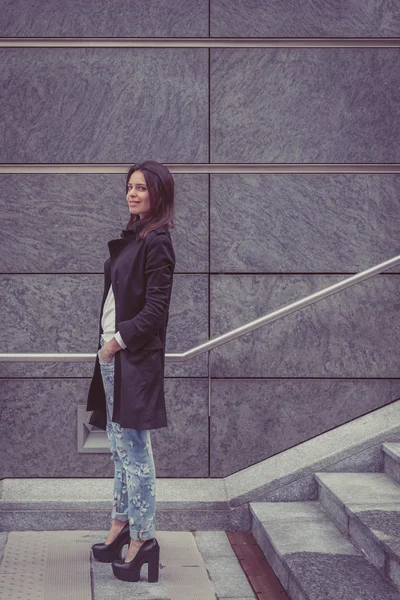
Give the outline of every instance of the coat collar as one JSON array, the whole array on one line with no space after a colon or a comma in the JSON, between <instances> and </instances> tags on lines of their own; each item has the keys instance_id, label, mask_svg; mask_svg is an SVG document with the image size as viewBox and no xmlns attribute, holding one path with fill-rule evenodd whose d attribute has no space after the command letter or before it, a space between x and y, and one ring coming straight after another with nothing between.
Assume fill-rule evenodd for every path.
<instances>
[{"instance_id":1,"label":"coat collar","mask_svg":"<svg viewBox=\"0 0 400 600\"><path fill-rule=\"evenodd\" d=\"M123 229L120 235L120 238L114 239L109 241L108 244L110 255L110 257L116 256L126 245L130 245L132 243L137 243L139 240L139 233L143 226L142 220L135 222L135 228L127 230L128 229ZM154 231L167 231L167 228L165 226L161 226Z\"/></svg>"},{"instance_id":2,"label":"coat collar","mask_svg":"<svg viewBox=\"0 0 400 600\"><path fill-rule=\"evenodd\" d=\"M134 223L133 228L128 230L127 229L123 229L120 236L123 239L134 239L138 238L139 233L143 227L143 220L141 219Z\"/></svg>"},{"instance_id":3,"label":"coat collar","mask_svg":"<svg viewBox=\"0 0 400 600\"><path fill-rule=\"evenodd\" d=\"M139 233L143 228L144 227L142 218L141 220L136 221L133 228L128 230L127 229L123 229L121 233L120 238L125 239L123 240L139 239ZM158 228L155 230L165 230L165 227L162 226Z\"/></svg>"}]
</instances>

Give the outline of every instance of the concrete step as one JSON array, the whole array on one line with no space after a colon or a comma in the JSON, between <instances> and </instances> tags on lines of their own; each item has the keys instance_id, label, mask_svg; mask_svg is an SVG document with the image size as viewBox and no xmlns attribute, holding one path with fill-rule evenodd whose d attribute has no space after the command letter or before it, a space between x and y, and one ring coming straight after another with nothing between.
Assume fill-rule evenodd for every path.
<instances>
[{"instance_id":1,"label":"concrete step","mask_svg":"<svg viewBox=\"0 0 400 600\"><path fill-rule=\"evenodd\" d=\"M317 501L303 502L250 502L250 509L253 516L252 532L291 600L395 600L399 600L399 593L394 584L387 578L342 534Z\"/></svg>"},{"instance_id":2,"label":"concrete step","mask_svg":"<svg viewBox=\"0 0 400 600\"><path fill-rule=\"evenodd\" d=\"M392 580L400 590L400 485L384 473L316 473L315 477L320 487L319 501L324 509L337 525L340 530L347 535L354 544L363 551L373 564L381 570L384 575Z\"/></svg>"},{"instance_id":3,"label":"concrete step","mask_svg":"<svg viewBox=\"0 0 400 600\"><path fill-rule=\"evenodd\" d=\"M318 496L318 486L314 477L315 471L383 471L382 443L400 440L400 399L371 412L225 477L217 478L157 478L156 493L158 527L164 530L202 530L249 531L251 527L251 514L247 503L257 501L289 501L316 500ZM107 527L113 495L113 478L84 478L33 477L17 479L17 470L12 469L0 483L0 531L59 530L103 529Z\"/></svg>"},{"instance_id":4,"label":"concrete step","mask_svg":"<svg viewBox=\"0 0 400 600\"><path fill-rule=\"evenodd\" d=\"M112 507L113 489L113 479L71 479L44 479L3 479L0 483L0 531L59 530L108 529ZM158 479L156 488L157 510L157 527L162 530L205 530L248 531L252 525L247 503L233 508L229 505L224 480L200 479L166 480Z\"/></svg>"},{"instance_id":5,"label":"concrete step","mask_svg":"<svg viewBox=\"0 0 400 600\"><path fill-rule=\"evenodd\" d=\"M398 483L400 483L400 442L387 442L382 444L382 449L384 456L384 472L388 475Z\"/></svg>"}]
</instances>

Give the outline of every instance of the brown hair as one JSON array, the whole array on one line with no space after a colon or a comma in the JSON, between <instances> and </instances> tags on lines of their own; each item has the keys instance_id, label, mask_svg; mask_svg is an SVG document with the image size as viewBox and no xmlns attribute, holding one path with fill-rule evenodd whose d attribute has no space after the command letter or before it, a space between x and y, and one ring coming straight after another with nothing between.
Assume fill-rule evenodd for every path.
<instances>
[{"instance_id":1,"label":"brown hair","mask_svg":"<svg viewBox=\"0 0 400 600\"><path fill-rule=\"evenodd\" d=\"M161 226L167 226L168 230L175 228L174 219L175 219L174 196L174 180L168 168L162 164L152 160L148 160L141 163L135 164L128 169L126 180L126 195L128 192L128 186L130 178L133 172L137 170L142 171L145 179L149 194L150 206L150 211L141 219L139 215L131 214L126 227L127 230L140 230L139 236L142 240L151 231Z\"/></svg>"}]
</instances>

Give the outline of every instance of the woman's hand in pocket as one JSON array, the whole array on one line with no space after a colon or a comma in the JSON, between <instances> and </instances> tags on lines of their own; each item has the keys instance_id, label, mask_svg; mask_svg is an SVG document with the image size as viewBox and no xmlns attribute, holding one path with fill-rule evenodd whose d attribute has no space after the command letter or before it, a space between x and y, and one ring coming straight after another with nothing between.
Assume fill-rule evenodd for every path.
<instances>
[{"instance_id":1,"label":"woman's hand in pocket","mask_svg":"<svg viewBox=\"0 0 400 600\"><path fill-rule=\"evenodd\" d=\"M121 350L121 348L115 338L112 338L112 339L105 343L101 349L99 356L100 359L105 362L111 362L114 355L117 351Z\"/></svg>"}]
</instances>

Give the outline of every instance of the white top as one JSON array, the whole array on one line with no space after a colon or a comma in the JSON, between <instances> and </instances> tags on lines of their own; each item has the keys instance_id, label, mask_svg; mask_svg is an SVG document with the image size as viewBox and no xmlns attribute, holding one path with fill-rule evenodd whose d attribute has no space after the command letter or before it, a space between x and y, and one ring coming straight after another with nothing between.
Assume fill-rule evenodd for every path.
<instances>
[{"instance_id":1,"label":"white top","mask_svg":"<svg viewBox=\"0 0 400 600\"><path fill-rule=\"evenodd\" d=\"M127 347L122 338L119 332L115 332L115 300L111 283L106 300L103 309L102 318L101 323L103 331L102 337L105 342L109 341L114 337L123 350Z\"/></svg>"}]
</instances>

